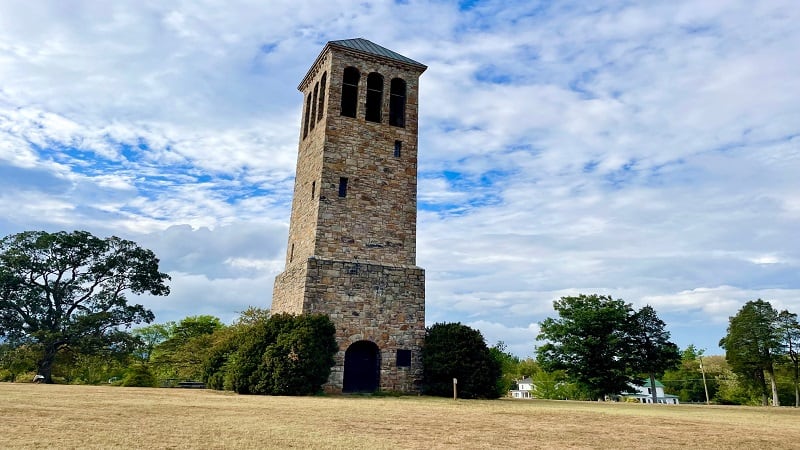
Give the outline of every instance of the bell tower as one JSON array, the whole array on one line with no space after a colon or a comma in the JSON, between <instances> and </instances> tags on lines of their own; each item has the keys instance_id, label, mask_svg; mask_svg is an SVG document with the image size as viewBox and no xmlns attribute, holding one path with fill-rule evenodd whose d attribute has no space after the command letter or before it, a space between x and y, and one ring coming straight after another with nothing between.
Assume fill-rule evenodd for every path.
<instances>
[{"instance_id":1,"label":"bell tower","mask_svg":"<svg viewBox=\"0 0 800 450\"><path fill-rule=\"evenodd\" d=\"M272 303L273 313L326 313L336 326L339 349L326 390L331 392L416 391L422 374L420 350L425 334L424 270L416 266L418 81L426 66L367 40L360 38L328 42L298 87L304 95L304 101L285 271L276 277Z\"/></svg>"}]
</instances>

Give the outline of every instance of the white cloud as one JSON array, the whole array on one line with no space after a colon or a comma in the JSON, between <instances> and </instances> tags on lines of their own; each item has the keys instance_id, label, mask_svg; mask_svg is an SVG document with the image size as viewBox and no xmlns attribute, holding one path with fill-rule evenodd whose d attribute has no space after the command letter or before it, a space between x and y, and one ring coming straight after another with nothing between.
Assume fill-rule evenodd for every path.
<instances>
[{"instance_id":1,"label":"white cloud","mask_svg":"<svg viewBox=\"0 0 800 450\"><path fill-rule=\"evenodd\" d=\"M267 307L271 304L271 291L275 274L265 274L257 278L227 278L212 280L203 275L193 275L172 271L170 284L171 292L168 297L132 297L130 300L141 304L154 311L158 322L171 321L178 321L184 317L198 315L215 315L226 323L232 323L239 314L250 306Z\"/></svg>"}]
</instances>

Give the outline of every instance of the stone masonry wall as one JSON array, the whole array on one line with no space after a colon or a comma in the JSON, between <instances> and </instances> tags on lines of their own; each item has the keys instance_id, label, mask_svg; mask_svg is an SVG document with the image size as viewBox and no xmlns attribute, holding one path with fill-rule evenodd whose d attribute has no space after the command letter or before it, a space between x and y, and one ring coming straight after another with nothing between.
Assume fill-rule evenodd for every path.
<instances>
[{"instance_id":1,"label":"stone masonry wall","mask_svg":"<svg viewBox=\"0 0 800 450\"><path fill-rule=\"evenodd\" d=\"M341 391L345 352L352 343L362 340L367 340L376 343L381 352L380 389L385 390L412 392L417 390L422 374L420 351L425 335L424 270L417 267L396 267L312 258L308 260L306 284L307 312L327 314L336 326L336 337L339 349L329 383L324 387L329 391ZM399 349L411 350L412 359L411 366L398 368L396 364L396 354Z\"/></svg>"},{"instance_id":2,"label":"stone masonry wall","mask_svg":"<svg viewBox=\"0 0 800 450\"><path fill-rule=\"evenodd\" d=\"M317 61L317 65L311 71L303 92L304 96L299 141L295 181L286 258L287 267L296 261L303 262L314 254L321 184L326 122L328 118L329 93L331 93L330 54L325 54ZM309 118L308 133L304 139L307 103L306 99L313 96L314 86L319 86L323 73L327 78L321 118Z\"/></svg>"},{"instance_id":3,"label":"stone masonry wall","mask_svg":"<svg viewBox=\"0 0 800 450\"><path fill-rule=\"evenodd\" d=\"M275 278L273 292L271 311L277 313L302 314L304 311L305 287L307 271L307 263L298 263L287 267L285 271L280 274Z\"/></svg>"},{"instance_id":4,"label":"stone masonry wall","mask_svg":"<svg viewBox=\"0 0 800 450\"><path fill-rule=\"evenodd\" d=\"M322 187L317 227L315 255L324 258L378 262L396 265L415 265L416 245L418 69L412 70L399 64L394 65L379 58L371 58L342 52L332 54L330 72L332 83L327 111L325 148L321 183ZM345 67L356 67L360 72L358 110L355 118L340 116L339 111L341 100L341 81ZM384 78L384 91L381 123L365 121L366 79L370 72L380 73ZM402 78L406 83L406 127L388 126L391 78ZM340 177L348 178L348 192L345 198L337 196ZM394 157L395 140L402 144L400 157Z\"/></svg>"},{"instance_id":5,"label":"stone masonry wall","mask_svg":"<svg viewBox=\"0 0 800 450\"><path fill-rule=\"evenodd\" d=\"M334 392L342 390L345 352L352 343L365 340L375 343L380 351L380 389L415 392L422 374L420 351L425 335L424 271L416 265L416 238L418 79L424 69L389 59L327 46L299 87L304 95L298 156L285 269L276 279L273 292L272 311L276 313L326 313L336 326L339 349L326 390ZM382 122L365 121L366 85L369 72L379 72L384 78ZM340 116L343 70L354 66L361 74L358 90L356 118ZM396 77L406 81L405 128L388 125L391 80ZM303 131L308 98L325 74L327 80L321 118L310 116L307 136ZM411 366L398 368L396 362L397 350L411 350ZM339 197L339 183L342 176L348 179L347 196ZM395 155L395 140L403 145L399 156Z\"/></svg>"}]
</instances>

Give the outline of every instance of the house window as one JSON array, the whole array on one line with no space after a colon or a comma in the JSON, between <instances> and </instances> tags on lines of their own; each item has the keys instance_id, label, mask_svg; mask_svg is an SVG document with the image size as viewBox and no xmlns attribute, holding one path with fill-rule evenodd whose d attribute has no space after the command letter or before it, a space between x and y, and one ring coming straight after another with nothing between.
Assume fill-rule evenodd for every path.
<instances>
[{"instance_id":1,"label":"house window","mask_svg":"<svg viewBox=\"0 0 800 450\"><path fill-rule=\"evenodd\" d=\"M317 83L314 88L313 93L313 98L311 103L310 126L309 124L310 130L313 130L316 122L317 108L319 85L319 83Z\"/></svg>"},{"instance_id":2,"label":"house window","mask_svg":"<svg viewBox=\"0 0 800 450\"><path fill-rule=\"evenodd\" d=\"M321 78L320 85L319 98L317 111L318 115L316 120L318 121L322 119L324 111L326 84L327 73L323 73Z\"/></svg>"},{"instance_id":3,"label":"house window","mask_svg":"<svg viewBox=\"0 0 800 450\"><path fill-rule=\"evenodd\" d=\"M294 247L294 243L292 243L291 246L290 250L289 261L291 262L293 261Z\"/></svg>"},{"instance_id":4,"label":"house window","mask_svg":"<svg viewBox=\"0 0 800 450\"><path fill-rule=\"evenodd\" d=\"M396 356L396 363L397 367L411 367L411 350L399 349Z\"/></svg>"},{"instance_id":5,"label":"house window","mask_svg":"<svg viewBox=\"0 0 800 450\"><path fill-rule=\"evenodd\" d=\"M309 93L307 97L306 105L305 110L303 130L303 138L306 138L308 134L309 128L309 118L311 106L311 93Z\"/></svg>"},{"instance_id":6,"label":"house window","mask_svg":"<svg viewBox=\"0 0 800 450\"><path fill-rule=\"evenodd\" d=\"M311 192L311 197L313 200L315 196L315 192L316 182L314 181L312 181Z\"/></svg>"},{"instance_id":7,"label":"house window","mask_svg":"<svg viewBox=\"0 0 800 450\"><path fill-rule=\"evenodd\" d=\"M399 140L395 140L394 147L394 157L399 157L401 156L402 142Z\"/></svg>"},{"instance_id":8,"label":"house window","mask_svg":"<svg viewBox=\"0 0 800 450\"><path fill-rule=\"evenodd\" d=\"M344 177L340 177L339 183L338 196L341 197L346 197L347 193L348 178Z\"/></svg>"},{"instance_id":9,"label":"house window","mask_svg":"<svg viewBox=\"0 0 800 450\"><path fill-rule=\"evenodd\" d=\"M343 77L341 103L341 115L356 118L358 92L358 85L360 78L360 73L355 67L348 67L344 69Z\"/></svg>"},{"instance_id":10,"label":"house window","mask_svg":"<svg viewBox=\"0 0 800 450\"><path fill-rule=\"evenodd\" d=\"M406 84L406 83L403 79L397 78L391 79L390 94L390 101L389 124L394 126L403 127L405 126Z\"/></svg>"},{"instance_id":11,"label":"house window","mask_svg":"<svg viewBox=\"0 0 800 450\"><path fill-rule=\"evenodd\" d=\"M368 75L367 80L367 88L366 107L365 120L380 123L381 121L382 98L383 90L383 76L374 72Z\"/></svg>"}]
</instances>

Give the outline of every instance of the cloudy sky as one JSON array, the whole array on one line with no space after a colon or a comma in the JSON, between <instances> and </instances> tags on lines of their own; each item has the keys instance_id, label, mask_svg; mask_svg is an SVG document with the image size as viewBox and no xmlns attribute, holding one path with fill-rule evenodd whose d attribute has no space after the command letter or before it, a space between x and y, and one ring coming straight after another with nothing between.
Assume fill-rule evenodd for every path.
<instances>
[{"instance_id":1,"label":"cloudy sky","mask_svg":"<svg viewBox=\"0 0 800 450\"><path fill-rule=\"evenodd\" d=\"M249 305L269 307L274 276L283 270L302 102L296 86L327 41L363 37L429 66L420 81L418 265L427 270L427 323L459 321L480 329L490 344L502 339L520 357L533 354L539 321L553 315L552 300L577 293L608 294L639 306L654 305L680 347L694 344L716 354L729 317L747 300L759 298L800 313L800 26L797 0L729 1L377 1L55 1L0 1L0 236L28 230L88 230L100 236L119 235L154 250L173 279L168 298L141 298L161 322L210 313L228 322Z\"/></svg>"}]
</instances>

